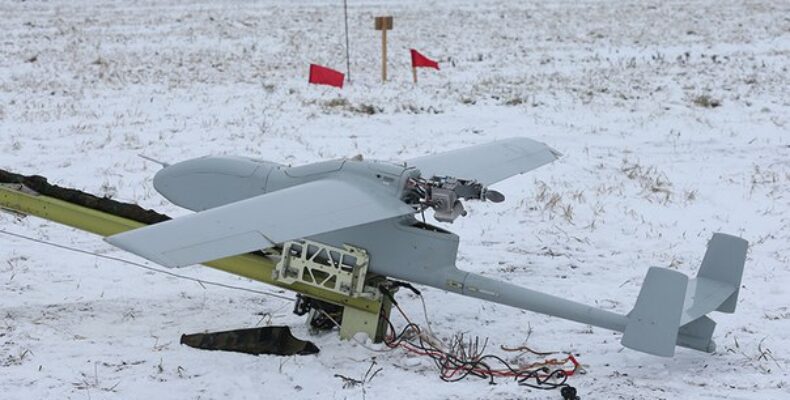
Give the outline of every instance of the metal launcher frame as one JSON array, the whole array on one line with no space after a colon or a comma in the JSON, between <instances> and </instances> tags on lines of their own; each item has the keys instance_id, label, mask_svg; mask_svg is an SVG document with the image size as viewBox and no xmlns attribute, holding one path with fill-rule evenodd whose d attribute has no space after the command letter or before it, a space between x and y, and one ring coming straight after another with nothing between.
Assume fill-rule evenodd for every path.
<instances>
[{"instance_id":1,"label":"metal launcher frame","mask_svg":"<svg viewBox=\"0 0 790 400\"><path fill-rule=\"evenodd\" d=\"M274 257L257 253L248 253L207 262L203 265L216 269L299 293L304 296L343 307L343 317L340 323L340 337L346 340L363 331L374 341L381 341L385 333L386 324L382 314L388 317L392 305L390 300L379 292L378 287L387 278L367 275L368 256L365 250L349 246L341 249L313 242L300 241L286 243L278 263ZM141 227L147 224L93 208L38 193L22 184L0 183L0 208L24 215L31 215L105 237Z\"/></svg>"}]
</instances>

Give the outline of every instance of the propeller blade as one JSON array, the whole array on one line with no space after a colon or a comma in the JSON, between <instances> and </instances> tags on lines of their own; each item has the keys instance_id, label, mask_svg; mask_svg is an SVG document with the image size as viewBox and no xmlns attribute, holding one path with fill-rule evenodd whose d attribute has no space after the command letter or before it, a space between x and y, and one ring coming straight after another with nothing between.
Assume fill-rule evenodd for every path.
<instances>
[{"instance_id":1,"label":"propeller blade","mask_svg":"<svg viewBox=\"0 0 790 400\"><path fill-rule=\"evenodd\" d=\"M486 200L496 203L499 203L504 201L505 200L505 196L500 192L493 190L486 190L485 195Z\"/></svg>"}]
</instances>

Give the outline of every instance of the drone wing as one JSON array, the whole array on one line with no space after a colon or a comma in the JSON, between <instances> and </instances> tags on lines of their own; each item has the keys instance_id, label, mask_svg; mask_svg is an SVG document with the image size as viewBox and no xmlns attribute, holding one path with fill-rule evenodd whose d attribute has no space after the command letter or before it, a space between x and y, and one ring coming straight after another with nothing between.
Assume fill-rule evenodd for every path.
<instances>
[{"instance_id":1,"label":"drone wing","mask_svg":"<svg viewBox=\"0 0 790 400\"><path fill-rule=\"evenodd\" d=\"M172 267L191 265L261 249L289 240L301 238L357 225L413 213L413 208L392 196L372 190L367 190L347 181L333 180L317 180L171 220L108 237L106 241L113 245L162 265Z\"/></svg>"},{"instance_id":2,"label":"drone wing","mask_svg":"<svg viewBox=\"0 0 790 400\"><path fill-rule=\"evenodd\" d=\"M417 167L421 172L423 177L442 176L450 176L463 179L473 179L485 185L489 185L515 175L521 174L556 160L562 154L542 143L525 138L511 138L493 142L407 160L407 165Z\"/></svg>"}]
</instances>

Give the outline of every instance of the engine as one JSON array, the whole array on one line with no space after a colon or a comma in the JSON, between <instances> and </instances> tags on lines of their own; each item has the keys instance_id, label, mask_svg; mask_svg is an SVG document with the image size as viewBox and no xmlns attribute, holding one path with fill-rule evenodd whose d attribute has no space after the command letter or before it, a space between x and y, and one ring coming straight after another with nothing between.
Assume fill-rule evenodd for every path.
<instances>
[{"instance_id":1,"label":"engine","mask_svg":"<svg viewBox=\"0 0 790 400\"><path fill-rule=\"evenodd\" d=\"M488 189L481 184L473 180L467 180L444 176L445 177L434 177L429 179L419 178L410 178L407 184L407 195L404 201L417 207L419 212L429 208L435 209L434 218L438 221L451 223L460 216L468 215L461 200L486 200L498 203L504 201L504 195L496 191Z\"/></svg>"}]
</instances>

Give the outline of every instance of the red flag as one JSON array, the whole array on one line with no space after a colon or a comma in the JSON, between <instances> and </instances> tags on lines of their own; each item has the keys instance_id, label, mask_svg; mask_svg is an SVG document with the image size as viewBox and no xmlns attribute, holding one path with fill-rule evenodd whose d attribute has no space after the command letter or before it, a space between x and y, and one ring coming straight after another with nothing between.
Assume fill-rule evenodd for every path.
<instances>
[{"instance_id":1,"label":"red flag","mask_svg":"<svg viewBox=\"0 0 790 400\"><path fill-rule=\"evenodd\" d=\"M309 83L316 84L320 84L334 86L339 88L343 88L344 78L344 74L338 71L329 68L314 64L310 64L309 77Z\"/></svg>"},{"instance_id":2,"label":"red flag","mask_svg":"<svg viewBox=\"0 0 790 400\"><path fill-rule=\"evenodd\" d=\"M412 68L420 67L424 67L433 68L439 70L439 66L438 62L432 60L423 55L416 50L411 48Z\"/></svg>"}]
</instances>

